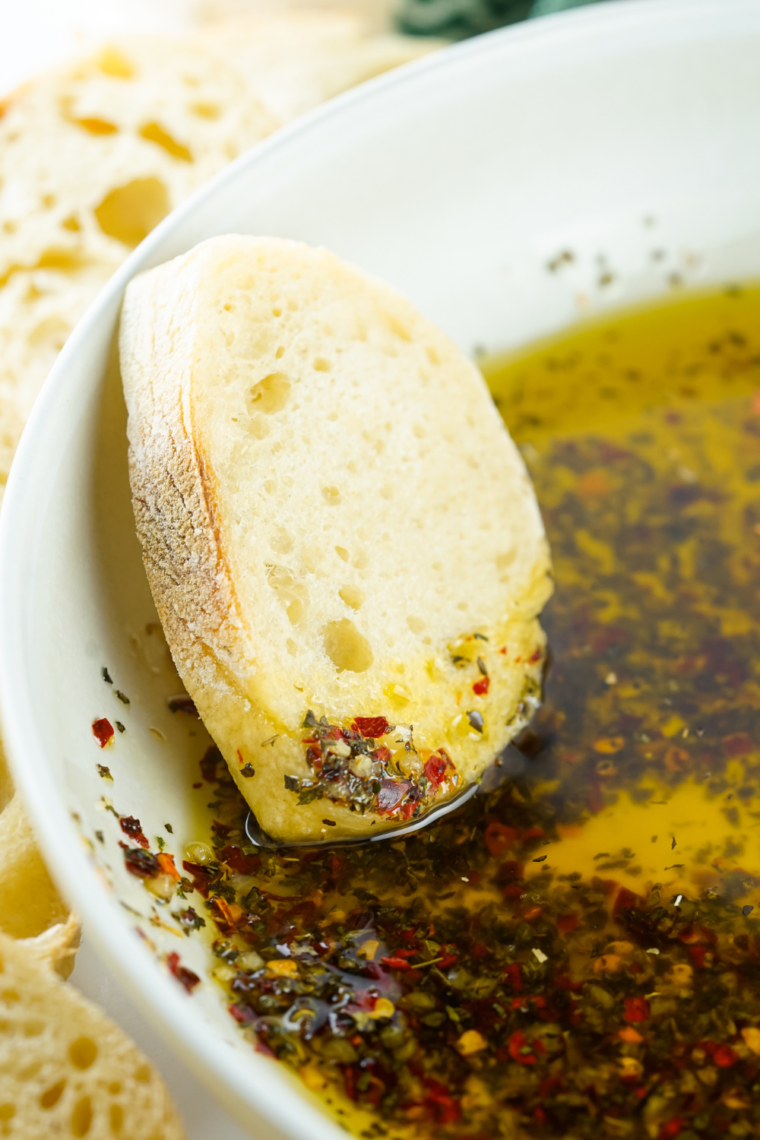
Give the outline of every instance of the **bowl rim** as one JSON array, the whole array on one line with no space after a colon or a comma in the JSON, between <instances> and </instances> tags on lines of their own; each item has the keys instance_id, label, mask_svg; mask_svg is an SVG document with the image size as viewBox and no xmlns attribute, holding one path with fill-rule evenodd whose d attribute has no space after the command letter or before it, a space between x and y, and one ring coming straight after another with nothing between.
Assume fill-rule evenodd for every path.
<instances>
[{"instance_id":1,"label":"bowl rim","mask_svg":"<svg viewBox=\"0 0 760 1140\"><path fill-rule=\"evenodd\" d=\"M150 954L137 952L123 922L113 920L99 890L92 890L97 877L62 799L46 789L47 752L36 730L27 679L25 632L27 565L35 559L38 542L35 503L45 502L47 485L38 462L40 437L58 429L52 422L70 383L71 364L117 306L129 279L158 260L155 253L221 188L256 168L266 180L268 165L279 166L307 140L322 131L335 132L346 121L350 140L352 118L381 115L386 98L446 81L453 73L477 70L479 62L497 56L504 65L521 58L540 72L560 57L565 64L589 51L598 53L637 34L653 46L666 42L687 42L717 33L728 39L738 39L750 28L760 33L760 4L755 0L616 0L516 25L457 44L373 80L328 102L259 144L218 173L168 216L122 264L98 295L74 329L41 389L13 462L0 517L0 717L2 736L13 777L31 816L40 846L54 878L81 918L100 956L108 961L148 1019L217 1099L227 1096L227 1106L246 1128L252 1111L285 1136L335 1140L346 1134L296 1089L282 1067L265 1069L253 1052L254 1065L239 1052L221 1047L215 1032L198 1034L199 1018L180 989L166 982L166 974Z\"/></svg>"}]
</instances>

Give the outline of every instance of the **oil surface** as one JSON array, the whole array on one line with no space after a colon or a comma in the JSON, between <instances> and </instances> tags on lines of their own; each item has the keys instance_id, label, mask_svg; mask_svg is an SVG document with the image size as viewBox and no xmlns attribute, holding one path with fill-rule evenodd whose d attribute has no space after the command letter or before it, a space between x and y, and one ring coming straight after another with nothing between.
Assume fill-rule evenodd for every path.
<instances>
[{"instance_id":1,"label":"oil surface","mask_svg":"<svg viewBox=\"0 0 760 1140\"><path fill-rule=\"evenodd\" d=\"M760 289L748 288L683 301L652 312L619 316L486 366L486 379L533 476L552 548L557 590L543 617L553 656L542 711L505 760L503 782L436 826L388 846L263 854L245 845L244 806L220 759L206 758L204 776L216 784L213 858L184 864L218 928L219 976L242 1032L288 1065L359 1135L425 1138L622 1137L660 1139L758 1135L760 1124Z\"/></svg>"}]
</instances>

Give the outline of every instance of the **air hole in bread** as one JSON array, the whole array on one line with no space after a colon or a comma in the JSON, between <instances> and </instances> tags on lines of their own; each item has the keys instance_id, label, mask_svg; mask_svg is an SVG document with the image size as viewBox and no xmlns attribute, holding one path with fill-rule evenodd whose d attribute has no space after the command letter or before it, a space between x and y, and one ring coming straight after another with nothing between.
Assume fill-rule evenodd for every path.
<instances>
[{"instance_id":1,"label":"air hole in bread","mask_svg":"<svg viewBox=\"0 0 760 1140\"><path fill-rule=\"evenodd\" d=\"M279 346L276 351L275 355L276 359L281 359L285 352L285 348L283 346Z\"/></svg>"},{"instance_id":2,"label":"air hole in bread","mask_svg":"<svg viewBox=\"0 0 760 1140\"><path fill-rule=\"evenodd\" d=\"M358 587L351 585L346 585L338 591L340 597L349 607L355 611L359 610L364 601L364 594Z\"/></svg>"},{"instance_id":3,"label":"air hole in bread","mask_svg":"<svg viewBox=\"0 0 760 1140\"><path fill-rule=\"evenodd\" d=\"M323 643L326 654L340 672L347 671L362 673L371 667L374 659L369 641L362 635L351 620L345 618L328 623L323 629Z\"/></svg>"},{"instance_id":4,"label":"air hole in bread","mask_svg":"<svg viewBox=\"0 0 760 1140\"><path fill-rule=\"evenodd\" d=\"M78 220L74 215L71 215L61 222L62 227L72 232L77 232L81 231L81 226Z\"/></svg>"},{"instance_id":5,"label":"air hole in bread","mask_svg":"<svg viewBox=\"0 0 760 1140\"><path fill-rule=\"evenodd\" d=\"M15 1106L9 1103L0 1104L0 1122L9 1122L15 1115Z\"/></svg>"},{"instance_id":6,"label":"air hole in bread","mask_svg":"<svg viewBox=\"0 0 760 1140\"><path fill-rule=\"evenodd\" d=\"M170 201L166 185L156 176L131 180L108 193L94 211L99 226L105 234L129 246L136 246L170 212Z\"/></svg>"},{"instance_id":7,"label":"air hole in bread","mask_svg":"<svg viewBox=\"0 0 760 1140\"><path fill-rule=\"evenodd\" d=\"M224 305L224 310L228 312L236 312L236 307L233 303L229 302Z\"/></svg>"},{"instance_id":8,"label":"air hole in bread","mask_svg":"<svg viewBox=\"0 0 760 1140\"><path fill-rule=\"evenodd\" d=\"M270 541L272 547L278 554L287 554L291 552L294 546L294 537L284 528L277 528L274 532Z\"/></svg>"},{"instance_id":9,"label":"air hole in bread","mask_svg":"<svg viewBox=\"0 0 760 1140\"><path fill-rule=\"evenodd\" d=\"M209 102L196 102L189 105L189 110L197 116L209 120L216 120L221 117L222 110L217 104Z\"/></svg>"},{"instance_id":10,"label":"air hole in bread","mask_svg":"<svg viewBox=\"0 0 760 1140\"><path fill-rule=\"evenodd\" d=\"M72 1113L71 1122L71 1131L73 1136L79 1138L86 1136L90 1129L92 1122L92 1107L90 1097L82 1097L76 1104Z\"/></svg>"},{"instance_id":11,"label":"air hole in bread","mask_svg":"<svg viewBox=\"0 0 760 1140\"><path fill-rule=\"evenodd\" d=\"M117 1104L110 1105L110 1120L111 1130L117 1137L123 1128L124 1116L123 1108Z\"/></svg>"},{"instance_id":12,"label":"air hole in bread","mask_svg":"<svg viewBox=\"0 0 760 1140\"><path fill-rule=\"evenodd\" d=\"M350 557L349 551L345 548L341 546L336 546L335 550L338 555L343 561L348 562Z\"/></svg>"},{"instance_id":13,"label":"air hole in bread","mask_svg":"<svg viewBox=\"0 0 760 1140\"><path fill-rule=\"evenodd\" d=\"M56 204L57 200L55 194L49 193L44 195L42 199L42 204L45 209L49 209L53 208Z\"/></svg>"},{"instance_id":14,"label":"air hole in bread","mask_svg":"<svg viewBox=\"0 0 760 1140\"><path fill-rule=\"evenodd\" d=\"M286 608L287 615L292 625L297 626L303 619L305 611L304 603L301 599L296 598Z\"/></svg>"},{"instance_id":15,"label":"air hole in bread","mask_svg":"<svg viewBox=\"0 0 760 1140\"><path fill-rule=\"evenodd\" d=\"M191 151L183 144L179 142L157 122L149 122L139 129L138 134L144 139L160 147L173 157L181 161L190 163L194 160Z\"/></svg>"},{"instance_id":16,"label":"air hole in bread","mask_svg":"<svg viewBox=\"0 0 760 1140\"><path fill-rule=\"evenodd\" d=\"M84 118L74 119L70 120L72 123L88 133L98 136L114 134L118 132L118 126L110 121L96 117L86 117Z\"/></svg>"},{"instance_id":17,"label":"air hole in bread","mask_svg":"<svg viewBox=\"0 0 760 1140\"><path fill-rule=\"evenodd\" d=\"M426 623L421 618L411 615L406 617L407 623L411 631L416 634L422 633L426 627Z\"/></svg>"},{"instance_id":18,"label":"air hole in bread","mask_svg":"<svg viewBox=\"0 0 760 1140\"><path fill-rule=\"evenodd\" d=\"M260 440L266 438L270 433L270 426L262 416L255 416L248 421L248 431L256 438Z\"/></svg>"},{"instance_id":19,"label":"air hole in bread","mask_svg":"<svg viewBox=\"0 0 760 1140\"><path fill-rule=\"evenodd\" d=\"M334 486L322 487L322 494L325 501L328 505L337 505L340 501L341 497L340 490Z\"/></svg>"},{"instance_id":20,"label":"air hole in bread","mask_svg":"<svg viewBox=\"0 0 760 1140\"><path fill-rule=\"evenodd\" d=\"M132 79L137 71L131 61L119 51L112 47L105 47L96 58L96 64L102 72L112 78L125 79Z\"/></svg>"},{"instance_id":21,"label":"air hole in bread","mask_svg":"<svg viewBox=\"0 0 760 1140\"><path fill-rule=\"evenodd\" d=\"M266 376L251 388L247 398L247 406L249 413L259 412L269 415L281 411L287 404L291 389L291 382L283 372L275 372Z\"/></svg>"},{"instance_id":22,"label":"air hole in bread","mask_svg":"<svg viewBox=\"0 0 760 1140\"><path fill-rule=\"evenodd\" d=\"M66 1084L66 1080L62 1079L43 1092L40 1097L40 1104L43 1109L52 1109L58 1102L64 1091Z\"/></svg>"},{"instance_id":23,"label":"air hole in bread","mask_svg":"<svg viewBox=\"0 0 760 1140\"><path fill-rule=\"evenodd\" d=\"M84 1070L90 1067L94 1062L97 1056L97 1046L91 1038L85 1037L81 1037L74 1041L69 1049L69 1054L72 1064L79 1069Z\"/></svg>"},{"instance_id":24,"label":"air hole in bread","mask_svg":"<svg viewBox=\"0 0 760 1140\"><path fill-rule=\"evenodd\" d=\"M436 349L432 346L426 346L426 355L430 363L437 366L440 362L440 358L438 353Z\"/></svg>"},{"instance_id":25,"label":"air hole in bread","mask_svg":"<svg viewBox=\"0 0 760 1140\"><path fill-rule=\"evenodd\" d=\"M388 314L388 325L391 331L400 339L406 342L411 342L412 338L411 334L407 326L396 317Z\"/></svg>"},{"instance_id":26,"label":"air hole in bread","mask_svg":"<svg viewBox=\"0 0 760 1140\"><path fill-rule=\"evenodd\" d=\"M321 357L315 359L313 366L315 371L328 372L331 366L328 361Z\"/></svg>"},{"instance_id":27,"label":"air hole in bread","mask_svg":"<svg viewBox=\"0 0 760 1140\"><path fill-rule=\"evenodd\" d=\"M291 656L296 656L298 647L295 641L291 638L286 638L286 645L288 652Z\"/></svg>"},{"instance_id":28,"label":"air hole in bread","mask_svg":"<svg viewBox=\"0 0 760 1140\"><path fill-rule=\"evenodd\" d=\"M272 308L272 314L275 318L279 318L282 314L282 309L278 306Z\"/></svg>"}]
</instances>

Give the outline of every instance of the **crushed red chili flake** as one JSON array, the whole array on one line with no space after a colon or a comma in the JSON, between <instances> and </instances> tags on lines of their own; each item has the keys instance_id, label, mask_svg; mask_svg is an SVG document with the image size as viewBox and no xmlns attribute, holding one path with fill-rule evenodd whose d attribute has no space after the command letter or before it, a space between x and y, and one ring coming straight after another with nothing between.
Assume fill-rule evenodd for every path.
<instances>
[{"instance_id":1,"label":"crushed red chili flake","mask_svg":"<svg viewBox=\"0 0 760 1140\"><path fill-rule=\"evenodd\" d=\"M140 821L136 818L130 816L126 817L122 816L119 819L121 829L123 833L136 842L143 848L147 849L149 846L149 842L146 836L144 835Z\"/></svg>"},{"instance_id":2,"label":"crushed red chili flake","mask_svg":"<svg viewBox=\"0 0 760 1140\"><path fill-rule=\"evenodd\" d=\"M362 737L377 739L389 733L393 727L384 716L377 716L375 717L355 717L352 723L351 728L356 732L360 733Z\"/></svg>"},{"instance_id":3,"label":"crushed red chili flake","mask_svg":"<svg viewBox=\"0 0 760 1140\"><path fill-rule=\"evenodd\" d=\"M161 852L156 857L162 873L168 874L178 882L181 877L174 863L174 855L167 852Z\"/></svg>"},{"instance_id":4,"label":"crushed red chili flake","mask_svg":"<svg viewBox=\"0 0 760 1140\"><path fill-rule=\"evenodd\" d=\"M161 868L156 856L138 846L137 848L124 848L124 858L126 869L136 877L145 878L152 878L161 873Z\"/></svg>"},{"instance_id":5,"label":"crushed red chili flake","mask_svg":"<svg viewBox=\"0 0 760 1140\"><path fill-rule=\"evenodd\" d=\"M649 1004L646 998L642 996L624 997L624 1011L625 1020L629 1023L636 1023L645 1021L650 1018L650 1009Z\"/></svg>"},{"instance_id":6,"label":"crushed red chili flake","mask_svg":"<svg viewBox=\"0 0 760 1140\"><path fill-rule=\"evenodd\" d=\"M92 722L92 732L101 748L105 748L114 738L114 729L110 722L107 718L101 718Z\"/></svg>"},{"instance_id":7,"label":"crushed red chili flake","mask_svg":"<svg viewBox=\"0 0 760 1140\"><path fill-rule=\"evenodd\" d=\"M517 838L517 830L496 820L491 820L486 827L484 837L486 845L490 854L493 858L498 858L513 846Z\"/></svg>"},{"instance_id":8,"label":"crushed red chili flake","mask_svg":"<svg viewBox=\"0 0 760 1140\"><path fill-rule=\"evenodd\" d=\"M189 969L181 965L178 952L172 952L167 957L166 961L170 972L180 983L189 994L200 982L200 977Z\"/></svg>"},{"instance_id":9,"label":"crushed red chili flake","mask_svg":"<svg viewBox=\"0 0 760 1140\"><path fill-rule=\"evenodd\" d=\"M447 754L444 750L440 750L431 755L426 762L423 769L426 776L432 785L436 788L445 780L447 771L452 770L454 766Z\"/></svg>"},{"instance_id":10,"label":"crushed red chili flake","mask_svg":"<svg viewBox=\"0 0 760 1140\"><path fill-rule=\"evenodd\" d=\"M483 696L488 693L490 686L490 678L488 675L473 683L472 688L474 693L479 696Z\"/></svg>"},{"instance_id":11,"label":"crushed red chili flake","mask_svg":"<svg viewBox=\"0 0 760 1140\"><path fill-rule=\"evenodd\" d=\"M392 780L388 779L381 781L381 788L377 794L377 809L379 814L391 814L399 807L404 798L411 789L412 785L410 781L402 780Z\"/></svg>"}]
</instances>

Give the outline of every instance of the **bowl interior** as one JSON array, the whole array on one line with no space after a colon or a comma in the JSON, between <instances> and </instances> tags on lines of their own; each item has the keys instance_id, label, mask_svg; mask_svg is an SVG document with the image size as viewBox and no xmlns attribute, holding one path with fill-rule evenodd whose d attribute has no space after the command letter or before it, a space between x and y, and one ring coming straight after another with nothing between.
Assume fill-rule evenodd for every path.
<instances>
[{"instance_id":1,"label":"bowl interior","mask_svg":"<svg viewBox=\"0 0 760 1140\"><path fill-rule=\"evenodd\" d=\"M150 895L124 868L117 815L137 816L153 846L160 835L178 858L200 833L208 791L193 787L208 740L199 722L166 706L179 685L155 615L134 532L126 468L125 414L113 342L121 296L129 276L221 232L268 233L323 244L401 289L468 352L504 349L614 305L760 274L760 147L756 144L760 117L760 7L752 0L644 0L614 4L484 37L347 96L238 161L158 229L116 276L71 338L42 395L22 444L3 509L0 569L0 689L4 738L53 871L103 952L116 964L139 1002L199 1074L259 1136L333 1138L342 1134L283 1068L253 1052L230 1018L211 979L187 998L163 964L171 950L205 979L213 960L203 939L176 937ZM102 751L90 727L101 716L125 726Z\"/></svg>"}]
</instances>

